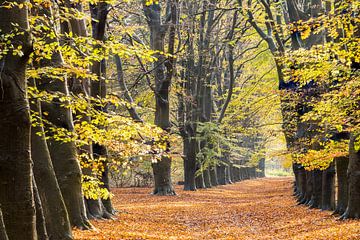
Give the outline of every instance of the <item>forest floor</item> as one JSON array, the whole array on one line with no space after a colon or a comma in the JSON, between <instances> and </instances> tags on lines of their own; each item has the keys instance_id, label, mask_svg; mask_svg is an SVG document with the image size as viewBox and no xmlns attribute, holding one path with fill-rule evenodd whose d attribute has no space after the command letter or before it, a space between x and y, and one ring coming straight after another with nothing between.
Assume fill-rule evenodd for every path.
<instances>
[{"instance_id":1,"label":"forest floor","mask_svg":"<svg viewBox=\"0 0 360 240\"><path fill-rule=\"evenodd\" d=\"M177 196L167 197L151 196L149 188L135 188L115 189L113 201L114 205L119 212L116 221L93 221L96 230L86 231L74 231L75 239L84 240L112 239L116 240L123 239L223 239L305 239L360 239L360 221L338 221L336 217L331 216L331 212L311 209L304 206L297 206L292 193L292 178L266 178L260 179L243 181L238 183L194 192L186 192L177 186Z\"/></svg>"}]
</instances>

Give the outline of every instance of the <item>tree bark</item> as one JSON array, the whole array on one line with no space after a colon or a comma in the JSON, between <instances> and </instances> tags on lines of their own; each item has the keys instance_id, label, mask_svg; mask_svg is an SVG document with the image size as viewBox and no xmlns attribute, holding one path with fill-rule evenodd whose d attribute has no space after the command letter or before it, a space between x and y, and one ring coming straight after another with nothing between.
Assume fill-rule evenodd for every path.
<instances>
[{"instance_id":1,"label":"tree bark","mask_svg":"<svg viewBox=\"0 0 360 240\"><path fill-rule=\"evenodd\" d=\"M97 40L104 41L105 37L107 18L109 11L109 4L105 2L100 2L91 6L92 26L92 37ZM94 62L92 68L92 73L96 74L98 78L98 81L91 81L91 96L95 98L105 98L107 94L106 79L106 63L104 58L101 62ZM115 213L115 210L112 205L110 198L104 199L99 199L94 200L90 199L86 200L90 202L88 202L87 206L90 207L89 212L93 214L93 216L97 218L102 217L110 219L111 215ZM105 185L101 186L106 189L110 193L110 189L108 173L108 152L106 147L97 143L93 143L93 154L95 158L105 158L105 161L103 161L104 169L101 176L101 182ZM102 107L95 107L97 110L105 112L108 110Z\"/></svg>"},{"instance_id":2,"label":"tree bark","mask_svg":"<svg viewBox=\"0 0 360 240\"><path fill-rule=\"evenodd\" d=\"M349 219L347 218L356 219L360 219L360 152L355 146L357 139L360 135L350 134L349 151L349 163L347 172L348 182L348 204L346 210L341 217L341 219Z\"/></svg>"},{"instance_id":3,"label":"tree bark","mask_svg":"<svg viewBox=\"0 0 360 240\"><path fill-rule=\"evenodd\" d=\"M3 217L1 207L0 208L0 240L9 240L7 235L5 225L3 219Z\"/></svg>"},{"instance_id":4,"label":"tree bark","mask_svg":"<svg viewBox=\"0 0 360 240\"><path fill-rule=\"evenodd\" d=\"M337 205L334 214L338 214L341 215L346 211L348 202L348 189L347 172L349 161L349 157L339 157L334 160L336 165L337 185L338 185L337 192Z\"/></svg>"},{"instance_id":5,"label":"tree bark","mask_svg":"<svg viewBox=\"0 0 360 240\"><path fill-rule=\"evenodd\" d=\"M307 171L305 172L306 176L306 187L305 191L306 191L304 199L305 199L305 204L307 205L311 205L312 203L313 185L314 185L313 182L314 177L313 176L313 171Z\"/></svg>"},{"instance_id":6,"label":"tree bark","mask_svg":"<svg viewBox=\"0 0 360 240\"><path fill-rule=\"evenodd\" d=\"M11 41L15 48L21 47L24 55L20 56L10 51L0 59L0 77L1 81L0 102L0 131L1 135L0 142L0 202L2 210L4 223L9 239L20 239L33 240L37 239L36 229L35 210L32 179L33 175L32 170L32 163L30 153L30 121L29 108L26 96L26 92L25 73L28 57L31 51L27 13L26 1L22 0L12 1L25 6L21 8L14 6L9 9L2 7L0 9L0 24L1 34L9 34L17 29L24 35L17 34ZM6 1L1 0L0 5L2 6Z\"/></svg>"},{"instance_id":7,"label":"tree bark","mask_svg":"<svg viewBox=\"0 0 360 240\"><path fill-rule=\"evenodd\" d=\"M38 240L49 240L49 237L47 233L45 221L44 213L41 201L37 187L36 182L34 177L33 180L33 187L35 204L36 212L36 228Z\"/></svg>"},{"instance_id":8,"label":"tree bark","mask_svg":"<svg viewBox=\"0 0 360 240\"><path fill-rule=\"evenodd\" d=\"M225 185L227 184L226 179L226 168L225 164L220 162L217 166L217 171L218 181L219 185Z\"/></svg>"},{"instance_id":9,"label":"tree bark","mask_svg":"<svg viewBox=\"0 0 360 240\"><path fill-rule=\"evenodd\" d=\"M310 208L321 208L322 196L322 172L324 171L318 170L314 170L313 173L313 188L311 200Z\"/></svg>"},{"instance_id":10,"label":"tree bark","mask_svg":"<svg viewBox=\"0 0 360 240\"><path fill-rule=\"evenodd\" d=\"M156 54L157 59L154 64L156 66L154 71L155 85L155 100L156 104L155 117L155 125L163 129L164 131L169 132L171 127L170 118L170 111L169 96L171 81L174 73L175 59L171 56L167 61L162 53L165 49L165 35L169 26L170 26L169 37L169 54L174 54L175 29L175 25L177 21L177 5L176 1L168 1L168 9L170 9L171 23L164 24L161 17L161 7L159 2L154 2L148 6L144 0L143 2L143 8L148 24L150 31L150 41L151 49L160 52ZM172 185L171 174L171 159L169 156L163 155L160 160L152 164L155 183L153 194L158 195L176 195ZM171 144L167 141L167 150L168 152Z\"/></svg>"},{"instance_id":11,"label":"tree bark","mask_svg":"<svg viewBox=\"0 0 360 240\"><path fill-rule=\"evenodd\" d=\"M196 189L195 177L196 171L196 151L195 147L196 141L195 139L190 139L186 138L188 139L183 140L184 146L184 179L185 183L184 186L184 190L189 191L195 191Z\"/></svg>"},{"instance_id":12,"label":"tree bark","mask_svg":"<svg viewBox=\"0 0 360 240\"><path fill-rule=\"evenodd\" d=\"M329 168L323 171L322 180L322 204L321 209L324 210L334 210L335 208L335 165L333 161L329 167Z\"/></svg>"},{"instance_id":13,"label":"tree bark","mask_svg":"<svg viewBox=\"0 0 360 240\"><path fill-rule=\"evenodd\" d=\"M217 186L219 185L218 180L217 170L216 166L211 166L210 172L211 184L213 186Z\"/></svg>"},{"instance_id":14,"label":"tree bark","mask_svg":"<svg viewBox=\"0 0 360 240\"><path fill-rule=\"evenodd\" d=\"M70 223L66 207L57 181L47 145L44 130L42 126L42 122L39 122L39 124L31 128L31 155L34 162L34 174L38 189L44 213L46 227L49 239L54 240L60 239L69 240L73 239L71 231ZM42 116L40 106L37 100L34 99L31 105L32 110L39 113L39 116Z\"/></svg>"}]
</instances>

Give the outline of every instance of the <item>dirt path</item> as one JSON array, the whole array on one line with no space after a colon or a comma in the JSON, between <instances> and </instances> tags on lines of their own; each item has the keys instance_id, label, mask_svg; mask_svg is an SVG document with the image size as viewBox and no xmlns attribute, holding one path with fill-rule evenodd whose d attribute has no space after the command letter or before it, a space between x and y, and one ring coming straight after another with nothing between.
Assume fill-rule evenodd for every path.
<instances>
[{"instance_id":1,"label":"dirt path","mask_svg":"<svg viewBox=\"0 0 360 240\"><path fill-rule=\"evenodd\" d=\"M331 217L331 212L323 212L319 210L311 210L302 206L297 206L292 195L292 178L264 178L266 179L250 180L206 190L202 190L194 192L185 192L178 188L177 190L178 196L172 197L157 197L149 195L150 189L115 189L114 206L120 211L116 221L97 221L93 223L97 229L96 231L75 232L76 239L84 239L88 240L103 239L203 239L323 239L360 239L360 221L337 221L335 217Z\"/></svg>"}]
</instances>

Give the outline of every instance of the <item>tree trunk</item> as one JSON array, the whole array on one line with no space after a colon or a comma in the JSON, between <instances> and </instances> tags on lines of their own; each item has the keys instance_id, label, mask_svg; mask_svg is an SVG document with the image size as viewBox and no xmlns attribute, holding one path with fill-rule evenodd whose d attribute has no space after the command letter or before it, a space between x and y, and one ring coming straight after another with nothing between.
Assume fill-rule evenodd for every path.
<instances>
[{"instance_id":1,"label":"tree trunk","mask_svg":"<svg viewBox=\"0 0 360 240\"><path fill-rule=\"evenodd\" d=\"M342 215L346 210L347 209L348 199L348 189L347 172L349 161L349 157L339 157L335 159L336 168L337 182L338 187L337 190L337 206L334 212L336 214Z\"/></svg>"},{"instance_id":2,"label":"tree trunk","mask_svg":"<svg viewBox=\"0 0 360 240\"><path fill-rule=\"evenodd\" d=\"M210 172L211 184L213 186L217 186L219 185L218 180L217 170L216 166L211 166Z\"/></svg>"},{"instance_id":3,"label":"tree trunk","mask_svg":"<svg viewBox=\"0 0 360 240\"><path fill-rule=\"evenodd\" d=\"M0 208L0 240L9 240L7 235L6 230L4 223L3 218L1 207Z\"/></svg>"},{"instance_id":4,"label":"tree trunk","mask_svg":"<svg viewBox=\"0 0 360 240\"><path fill-rule=\"evenodd\" d=\"M322 205L321 209L324 210L334 210L335 208L335 165L333 161L329 167L329 168L323 171L322 180Z\"/></svg>"},{"instance_id":5,"label":"tree trunk","mask_svg":"<svg viewBox=\"0 0 360 240\"><path fill-rule=\"evenodd\" d=\"M43 208L47 232L50 239L53 240L61 239L68 240L72 239L71 229L68 214L55 174L46 142L44 130L41 124L31 128L31 155L34 162L34 174ZM31 104L31 110L38 112L41 117L40 105L34 99L35 103Z\"/></svg>"},{"instance_id":6,"label":"tree trunk","mask_svg":"<svg viewBox=\"0 0 360 240\"><path fill-rule=\"evenodd\" d=\"M307 202L306 194L307 192L307 185L312 183L307 183L307 171L301 166L298 170L297 189L298 195L297 195L299 203L302 204Z\"/></svg>"},{"instance_id":7,"label":"tree trunk","mask_svg":"<svg viewBox=\"0 0 360 240\"><path fill-rule=\"evenodd\" d=\"M360 152L355 146L357 139L360 136L358 135L351 134L350 138L349 147L349 161L347 173L348 181L348 203L347 208L345 212L341 217L341 219L346 219L350 218L353 219L360 219Z\"/></svg>"},{"instance_id":8,"label":"tree trunk","mask_svg":"<svg viewBox=\"0 0 360 240\"><path fill-rule=\"evenodd\" d=\"M56 140L53 135L57 133L55 132L48 135L49 139L47 143L50 156L64 201L68 214L71 225L77 227L84 229L88 229L91 226L87 219L84 202L82 194L81 173L80 165L77 158L77 150L74 141L68 141ZM57 97L50 102L41 102L41 110L49 114L44 118L54 127L65 130L72 133L74 130L72 113L71 110L64 106L62 106L68 104ZM69 94L67 78L61 80L44 76L39 82L38 89L42 91L46 91L50 93L58 93L68 97ZM54 52L51 59L42 59L39 65L42 67L63 67L64 63L60 52ZM43 8L39 15L51 19L51 9ZM45 40L47 44L51 44L56 43L59 39L47 37Z\"/></svg>"},{"instance_id":9,"label":"tree trunk","mask_svg":"<svg viewBox=\"0 0 360 240\"><path fill-rule=\"evenodd\" d=\"M23 9L15 6L8 9L3 7L0 8L0 24L1 34L9 34L17 30L24 35L18 34L11 40L14 48L21 47L24 54L21 58L10 50L7 54L0 59L0 64L1 68L0 75L1 82L0 101L0 131L1 135L0 142L0 203L2 210L4 223L9 239L19 239L33 240L37 239L36 231L35 208L33 195L32 172L32 163L30 153L30 119L28 103L26 97L25 71L28 58L31 51L30 42L30 38L28 32L29 26L28 26L26 1L18 0L12 2L24 5ZM7 2L0 0L0 7Z\"/></svg>"},{"instance_id":10,"label":"tree trunk","mask_svg":"<svg viewBox=\"0 0 360 240\"><path fill-rule=\"evenodd\" d=\"M306 191L304 199L305 199L305 204L310 206L312 204L313 186L314 186L313 181L314 177L313 176L313 171L307 171L305 172L306 176L306 184L305 191Z\"/></svg>"},{"instance_id":11,"label":"tree trunk","mask_svg":"<svg viewBox=\"0 0 360 240\"><path fill-rule=\"evenodd\" d=\"M225 173L225 178L226 184L232 184L231 173L231 164L229 161L227 165L226 164Z\"/></svg>"},{"instance_id":12,"label":"tree trunk","mask_svg":"<svg viewBox=\"0 0 360 240\"><path fill-rule=\"evenodd\" d=\"M195 178L196 188L199 189L204 189L206 188L204 178L204 172L199 172L201 173L197 173Z\"/></svg>"},{"instance_id":13,"label":"tree trunk","mask_svg":"<svg viewBox=\"0 0 360 240\"><path fill-rule=\"evenodd\" d=\"M219 185L225 185L227 184L226 179L226 173L225 175L226 170L226 166L224 165L225 164L220 162L217 166L217 171L218 181Z\"/></svg>"},{"instance_id":14,"label":"tree trunk","mask_svg":"<svg viewBox=\"0 0 360 240\"><path fill-rule=\"evenodd\" d=\"M322 194L322 172L324 171L318 170L314 170L313 173L313 188L311 201L310 208L321 208L321 206L322 198L321 200Z\"/></svg>"},{"instance_id":15,"label":"tree trunk","mask_svg":"<svg viewBox=\"0 0 360 240\"><path fill-rule=\"evenodd\" d=\"M196 140L191 138L190 139L186 137L187 138L183 140L184 146L184 182L185 182L184 186L184 190L189 191L195 191L196 189L195 179L196 169L196 150L195 148Z\"/></svg>"},{"instance_id":16,"label":"tree trunk","mask_svg":"<svg viewBox=\"0 0 360 240\"><path fill-rule=\"evenodd\" d=\"M107 21L107 16L109 12L109 4L105 2L100 2L94 5L91 5L92 27L92 35L94 39L101 41L105 40L106 25ZM105 99L107 94L106 77L106 63L104 59L99 62L94 62L92 68L92 73L96 74L98 78L98 81L91 81L91 96L97 98ZM93 213L97 216L99 216L110 219L112 214L116 213L112 205L110 198L106 199L100 199L100 198L94 201L90 200L87 206L92 208L88 210ZM110 191L108 172L108 153L106 147L102 145L95 143L93 146L93 154L95 158L102 158L106 159L103 161L104 169L101 176L101 182L105 184L101 187L104 187L109 193ZM108 110L103 107L94 107L98 109L97 110L105 112Z\"/></svg>"},{"instance_id":17,"label":"tree trunk","mask_svg":"<svg viewBox=\"0 0 360 240\"><path fill-rule=\"evenodd\" d=\"M211 182L210 172L209 168L208 168L204 170L203 174L205 186L206 188L210 188L212 187Z\"/></svg>"},{"instance_id":18,"label":"tree trunk","mask_svg":"<svg viewBox=\"0 0 360 240\"><path fill-rule=\"evenodd\" d=\"M153 194L155 195L159 195L163 196L168 195L175 195L175 192L172 185L171 178L171 158L164 156L162 156L161 160L156 163L152 164L155 183Z\"/></svg>"},{"instance_id":19,"label":"tree trunk","mask_svg":"<svg viewBox=\"0 0 360 240\"><path fill-rule=\"evenodd\" d=\"M161 14L161 7L159 2L154 2L149 5L145 0L143 2L143 8L148 24L150 31L150 41L151 49L160 52L156 54L157 59L154 63L155 69L154 68L155 88L155 99L156 103L155 118L155 125L163 129L164 131L169 132L171 127L170 118L170 111L169 96L171 81L174 73L175 59L172 57L167 61L161 52L165 52L165 35L170 24L170 23L163 24ZM176 195L172 185L171 174L171 159L169 156L163 155L160 161L152 164L155 183L153 194L158 195ZM168 8L171 12L171 23L169 37L169 54L174 54L175 29L175 25L177 21L177 7L175 1L168 1ZM170 151L170 142L167 142L167 151Z\"/></svg>"},{"instance_id":20,"label":"tree trunk","mask_svg":"<svg viewBox=\"0 0 360 240\"><path fill-rule=\"evenodd\" d=\"M41 201L37 187L35 180L35 178L33 178L33 187L35 204L36 212L36 227L38 240L49 240L49 237L47 233L45 221L44 213Z\"/></svg>"},{"instance_id":21,"label":"tree trunk","mask_svg":"<svg viewBox=\"0 0 360 240\"><path fill-rule=\"evenodd\" d=\"M265 177L265 158L261 158L263 159L260 159L258 166L259 166L260 174L259 172L259 177L263 177L261 178Z\"/></svg>"}]
</instances>

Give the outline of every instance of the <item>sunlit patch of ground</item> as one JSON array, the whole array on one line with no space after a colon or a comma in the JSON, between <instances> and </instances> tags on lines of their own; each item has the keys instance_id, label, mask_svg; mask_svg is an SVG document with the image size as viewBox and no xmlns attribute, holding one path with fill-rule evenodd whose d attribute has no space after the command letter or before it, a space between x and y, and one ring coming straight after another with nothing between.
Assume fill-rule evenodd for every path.
<instances>
[{"instance_id":1,"label":"sunlit patch of ground","mask_svg":"<svg viewBox=\"0 0 360 240\"><path fill-rule=\"evenodd\" d=\"M166 197L150 196L151 189L145 188L139 188L117 189L113 191L115 195L113 202L119 213L115 221L93 221L93 225L97 228L93 231L74 231L75 239L87 240L112 239L116 240L123 239L237 239L322 239L326 240L335 239L360 239L360 221L337 221L336 217L331 216L331 212L316 210L311 210L303 206L297 206L292 195L292 178L267 178L263 179L250 180L206 190L201 190L194 192L185 192L177 187L178 196Z\"/></svg>"}]
</instances>

